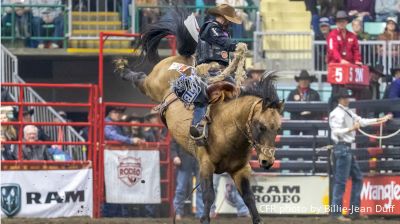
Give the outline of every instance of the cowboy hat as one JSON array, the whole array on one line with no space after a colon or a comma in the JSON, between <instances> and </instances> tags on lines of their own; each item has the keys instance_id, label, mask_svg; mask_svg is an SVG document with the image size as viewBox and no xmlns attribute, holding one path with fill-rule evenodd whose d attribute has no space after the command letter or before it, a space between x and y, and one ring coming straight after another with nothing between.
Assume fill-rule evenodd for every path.
<instances>
[{"instance_id":1,"label":"cowboy hat","mask_svg":"<svg viewBox=\"0 0 400 224\"><path fill-rule=\"evenodd\" d=\"M264 66L260 63L257 63L253 64L253 66L249 66L247 69L247 74L250 75L254 73L264 73L266 69L265 70L265 66Z\"/></svg>"},{"instance_id":2,"label":"cowboy hat","mask_svg":"<svg viewBox=\"0 0 400 224\"><path fill-rule=\"evenodd\" d=\"M213 15L217 15L222 16L229 21L236 24L241 24L242 22L241 18L236 15L235 9L231 6L227 4L222 4L216 7L212 8L210 8L207 12L208 14Z\"/></svg>"},{"instance_id":3,"label":"cowboy hat","mask_svg":"<svg viewBox=\"0 0 400 224\"><path fill-rule=\"evenodd\" d=\"M294 77L295 81L298 82L300 80L309 80L311 82L317 81L317 78L315 76L311 76L306 70L301 70L300 74Z\"/></svg>"},{"instance_id":4,"label":"cowboy hat","mask_svg":"<svg viewBox=\"0 0 400 224\"><path fill-rule=\"evenodd\" d=\"M337 12L334 18L335 18L335 22L337 22L339 20L345 20L349 21L350 19L350 18L346 12L347 11L343 11L341 10Z\"/></svg>"},{"instance_id":5,"label":"cowboy hat","mask_svg":"<svg viewBox=\"0 0 400 224\"><path fill-rule=\"evenodd\" d=\"M135 113L133 113L128 116L127 117L125 120L126 122L137 121L142 122L143 119L144 118Z\"/></svg>"},{"instance_id":6,"label":"cowboy hat","mask_svg":"<svg viewBox=\"0 0 400 224\"><path fill-rule=\"evenodd\" d=\"M350 94L348 89L344 88L339 88L335 95L336 100L337 99L344 98L350 98L351 96L351 94Z\"/></svg>"},{"instance_id":7,"label":"cowboy hat","mask_svg":"<svg viewBox=\"0 0 400 224\"><path fill-rule=\"evenodd\" d=\"M379 64L374 67L370 65L369 68L370 71L375 73L381 76L385 76L384 72L384 68L383 65Z\"/></svg>"}]
</instances>

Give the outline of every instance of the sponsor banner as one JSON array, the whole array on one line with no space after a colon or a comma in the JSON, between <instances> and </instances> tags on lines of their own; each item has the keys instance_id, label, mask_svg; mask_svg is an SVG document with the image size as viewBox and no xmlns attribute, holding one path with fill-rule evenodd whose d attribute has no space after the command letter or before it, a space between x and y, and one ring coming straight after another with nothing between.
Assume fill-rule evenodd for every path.
<instances>
[{"instance_id":1,"label":"sponsor banner","mask_svg":"<svg viewBox=\"0 0 400 224\"><path fill-rule=\"evenodd\" d=\"M1 217L32 217L49 218L79 216L92 216L93 212L93 204L92 169L80 169L78 170L46 170L24 171L19 170L9 171L2 171L1 184Z\"/></svg>"},{"instance_id":2,"label":"sponsor banner","mask_svg":"<svg viewBox=\"0 0 400 224\"><path fill-rule=\"evenodd\" d=\"M363 181L363 185L361 193L361 203L360 208L353 208L354 212L358 210L361 214L366 215L400 215L400 175L394 176L384 176L378 175L380 176L370 176L364 177ZM349 206L351 187L351 181L349 180L347 184L343 203L344 207L343 212L347 213L352 211Z\"/></svg>"},{"instance_id":3,"label":"sponsor banner","mask_svg":"<svg viewBox=\"0 0 400 224\"><path fill-rule=\"evenodd\" d=\"M256 202L256 206L260 214L329 214L327 209L329 201L329 178L325 176L268 176L254 175L251 181L251 188L254 194ZM234 214L237 212L234 206L236 200L232 193L234 183L231 178L226 175L223 175L218 186L216 200L216 213Z\"/></svg>"},{"instance_id":4,"label":"sponsor banner","mask_svg":"<svg viewBox=\"0 0 400 224\"><path fill-rule=\"evenodd\" d=\"M154 203L161 203L160 182L160 166L159 151L155 150L151 151L147 150L105 150L104 160L106 197L106 201L109 203L145 204Z\"/></svg>"}]
</instances>

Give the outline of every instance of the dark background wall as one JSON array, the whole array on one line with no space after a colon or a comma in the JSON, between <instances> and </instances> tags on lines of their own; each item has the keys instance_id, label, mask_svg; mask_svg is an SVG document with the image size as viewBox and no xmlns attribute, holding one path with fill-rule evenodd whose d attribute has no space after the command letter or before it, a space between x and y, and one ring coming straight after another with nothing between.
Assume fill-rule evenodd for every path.
<instances>
[{"instance_id":1,"label":"dark background wall","mask_svg":"<svg viewBox=\"0 0 400 224\"><path fill-rule=\"evenodd\" d=\"M20 75L26 82L43 83L87 83L98 84L98 56L19 56L19 71ZM112 63L113 57L109 56L105 56L104 71L104 97L105 101L112 102L149 103L154 103L147 97L142 94L129 83L120 79L119 75L113 72L114 68ZM54 89L34 88L46 101L71 102L87 102L88 98L87 91L76 89ZM70 116L74 117L73 113L80 114L87 112L87 109L81 108L59 108L57 109L67 111ZM149 64L141 66L138 70L148 72L153 68ZM133 62L137 61L137 58L131 57L128 61ZM142 114L148 110L139 110L138 112Z\"/></svg>"}]
</instances>

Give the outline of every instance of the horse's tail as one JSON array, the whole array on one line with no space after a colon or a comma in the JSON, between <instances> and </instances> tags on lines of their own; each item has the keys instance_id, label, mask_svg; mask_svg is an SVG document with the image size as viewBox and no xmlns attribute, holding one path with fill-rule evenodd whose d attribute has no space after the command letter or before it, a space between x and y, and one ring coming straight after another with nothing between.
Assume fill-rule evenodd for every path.
<instances>
[{"instance_id":1,"label":"horse's tail","mask_svg":"<svg viewBox=\"0 0 400 224\"><path fill-rule=\"evenodd\" d=\"M142 35L141 39L142 51L142 56L150 62L155 63L159 62L160 59L157 48L162 38L166 37L168 35L173 35L176 37L177 47L178 53L183 56L188 57L194 54L196 49L197 43L193 38L185 26L184 21L190 14L187 10L182 8L174 7L161 17L160 20L148 26Z\"/></svg>"}]
</instances>

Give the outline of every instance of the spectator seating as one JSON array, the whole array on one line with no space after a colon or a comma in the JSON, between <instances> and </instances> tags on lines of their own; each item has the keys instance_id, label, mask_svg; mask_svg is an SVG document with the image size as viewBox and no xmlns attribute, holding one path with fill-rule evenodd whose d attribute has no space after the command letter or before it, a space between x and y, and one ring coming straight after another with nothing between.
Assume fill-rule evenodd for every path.
<instances>
[{"instance_id":1,"label":"spectator seating","mask_svg":"<svg viewBox=\"0 0 400 224\"><path fill-rule=\"evenodd\" d=\"M372 35L377 36L383 33L385 29L386 25L386 22L365 22L364 25L364 31L369 34Z\"/></svg>"}]
</instances>

